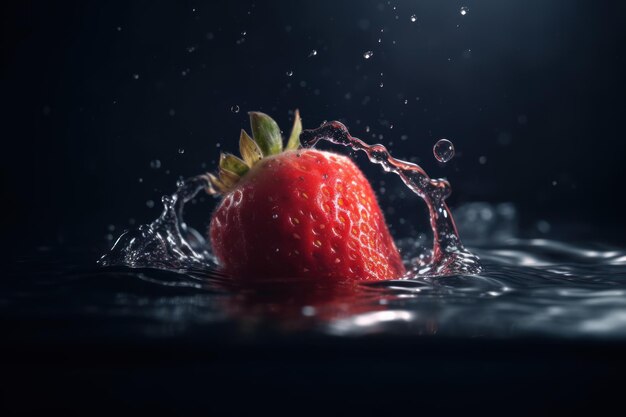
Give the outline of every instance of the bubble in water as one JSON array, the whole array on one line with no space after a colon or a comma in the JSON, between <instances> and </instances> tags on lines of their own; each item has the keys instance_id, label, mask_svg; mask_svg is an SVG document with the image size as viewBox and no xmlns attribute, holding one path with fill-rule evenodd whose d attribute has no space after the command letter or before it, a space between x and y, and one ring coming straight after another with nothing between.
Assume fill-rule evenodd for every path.
<instances>
[{"instance_id":1,"label":"bubble in water","mask_svg":"<svg viewBox=\"0 0 626 417\"><path fill-rule=\"evenodd\" d=\"M367 51L365 52L364 52L363 56L365 59L369 59L374 55L373 51Z\"/></svg>"},{"instance_id":2,"label":"bubble in water","mask_svg":"<svg viewBox=\"0 0 626 417\"><path fill-rule=\"evenodd\" d=\"M150 161L150 167L154 169L159 169L161 166L161 161L157 159Z\"/></svg>"},{"instance_id":3,"label":"bubble in water","mask_svg":"<svg viewBox=\"0 0 626 417\"><path fill-rule=\"evenodd\" d=\"M309 57L311 57L316 56L317 54L317 50L314 49L310 52Z\"/></svg>"},{"instance_id":4,"label":"bubble in water","mask_svg":"<svg viewBox=\"0 0 626 417\"><path fill-rule=\"evenodd\" d=\"M293 72L294 71L290 70L286 72L286 75L289 77L293 76Z\"/></svg>"},{"instance_id":5,"label":"bubble in water","mask_svg":"<svg viewBox=\"0 0 626 417\"><path fill-rule=\"evenodd\" d=\"M416 22L417 20L417 18L415 14L413 14L412 16L411 14L410 21L412 22Z\"/></svg>"},{"instance_id":6,"label":"bubble in water","mask_svg":"<svg viewBox=\"0 0 626 417\"><path fill-rule=\"evenodd\" d=\"M445 163L451 160L454 156L455 151L452 142L446 139L441 139L436 142L433 148L433 153L436 159L440 162Z\"/></svg>"},{"instance_id":7,"label":"bubble in water","mask_svg":"<svg viewBox=\"0 0 626 417\"><path fill-rule=\"evenodd\" d=\"M231 106L231 112L236 113L237 113L241 110L240 109L238 105L235 105Z\"/></svg>"},{"instance_id":8,"label":"bubble in water","mask_svg":"<svg viewBox=\"0 0 626 417\"><path fill-rule=\"evenodd\" d=\"M469 8L465 6L462 6L460 10L460 14L464 16L469 12Z\"/></svg>"}]
</instances>

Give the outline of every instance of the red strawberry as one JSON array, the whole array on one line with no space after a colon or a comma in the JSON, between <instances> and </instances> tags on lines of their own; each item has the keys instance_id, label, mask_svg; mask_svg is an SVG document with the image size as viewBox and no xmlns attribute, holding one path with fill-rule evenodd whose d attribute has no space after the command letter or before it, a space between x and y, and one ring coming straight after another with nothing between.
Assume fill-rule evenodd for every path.
<instances>
[{"instance_id":1,"label":"red strawberry","mask_svg":"<svg viewBox=\"0 0 626 417\"><path fill-rule=\"evenodd\" d=\"M360 170L349 158L332 153L310 149L299 149L299 136L302 129L300 118L297 112L291 136L284 152L280 131L275 121L263 113L251 112L250 116L254 140L241 130L240 147L243 160L229 154L221 154L218 177L210 175L212 185L216 188L212 193L222 192L224 197L212 216L210 227L210 239L215 254L227 272L246 280L261 278L309 278L335 281L391 279L401 277L405 270L371 186Z\"/></svg>"}]
</instances>

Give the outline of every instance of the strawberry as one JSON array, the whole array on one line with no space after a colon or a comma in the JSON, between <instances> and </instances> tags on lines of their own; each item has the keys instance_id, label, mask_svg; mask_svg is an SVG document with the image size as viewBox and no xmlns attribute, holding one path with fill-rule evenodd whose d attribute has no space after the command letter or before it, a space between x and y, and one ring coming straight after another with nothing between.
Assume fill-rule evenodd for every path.
<instances>
[{"instance_id":1,"label":"strawberry","mask_svg":"<svg viewBox=\"0 0 626 417\"><path fill-rule=\"evenodd\" d=\"M303 127L297 110L292 132L284 150L280 130L275 121L263 113L251 111L250 116L253 138L242 129L239 142L242 159L230 154L221 154L218 176L209 174L211 186L208 193L224 195L213 214L209 229L210 239L214 253L226 272L246 280L256 280L260 278L308 278L334 282L391 279L401 277L405 271L401 258L388 229L372 188L360 169L347 157L329 152L300 148L299 137Z\"/></svg>"}]
</instances>

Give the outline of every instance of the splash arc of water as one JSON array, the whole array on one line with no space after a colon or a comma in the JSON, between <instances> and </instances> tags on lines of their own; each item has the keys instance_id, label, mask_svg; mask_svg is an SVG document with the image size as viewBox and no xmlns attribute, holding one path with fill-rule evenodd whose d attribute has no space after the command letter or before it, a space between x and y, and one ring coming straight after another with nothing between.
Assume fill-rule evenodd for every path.
<instances>
[{"instance_id":1,"label":"splash arc of water","mask_svg":"<svg viewBox=\"0 0 626 417\"><path fill-rule=\"evenodd\" d=\"M124 232L117 240L111 250L99 260L99 265L106 266L124 265L132 267L148 267L170 269L184 269L213 267L217 266L214 258L209 251L207 243L200 233L189 227L183 220L183 206L201 191L211 187L208 177L201 175L182 181L174 195L162 197L163 210L160 216L150 224L143 225L136 229Z\"/></svg>"},{"instance_id":2,"label":"splash arc of water","mask_svg":"<svg viewBox=\"0 0 626 417\"><path fill-rule=\"evenodd\" d=\"M369 145L361 140L350 135L346 126L339 122L333 121L324 124L316 129L302 131L300 139L304 146L311 147L321 140L325 140L331 143L348 147L356 151L362 151L366 153L370 161L382 166L383 170L397 174L410 189L426 202L429 212L430 222L434 237L433 242L432 257L426 261L415 261L407 277L452 275L459 274L477 274L481 272L482 268L477 257L466 249L461 242L452 214L445 201L451 192L450 184L445 179L431 179L425 171L418 165L393 158L385 147L379 144Z\"/></svg>"}]
</instances>

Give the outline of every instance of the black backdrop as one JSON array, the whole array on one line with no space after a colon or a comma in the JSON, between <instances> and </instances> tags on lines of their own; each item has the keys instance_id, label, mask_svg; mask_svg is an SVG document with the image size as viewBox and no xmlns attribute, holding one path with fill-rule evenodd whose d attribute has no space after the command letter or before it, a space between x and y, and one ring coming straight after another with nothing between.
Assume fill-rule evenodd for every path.
<instances>
[{"instance_id":1,"label":"black backdrop","mask_svg":"<svg viewBox=\"0 0 626 417\"><path fill-rule=\"evenodd\" d=\"M416 157L432 176L447 176L453 184L452 206L468 201L515 202L527 231L540 219L579 232L582 237L623 242L623 182L626 55L624 51L625 3L558 0L505 1L332 1L306 2L213 1L209 2L18 2L2 4L2 57L0 86L2 129L2 230L20 245L45 245L57 243L104 245L113 225L113 235L133 221L144 222L156 217L158 205L150 209L145 203L173 190L178 176L190 176L212 166L220 149L234 150L239 129L247 125L246 110L261 110L273 115L286 130L291 120L289 110L299 107L308 128L328 119L342 119L358 137L388 145L395 156ZM441 136L453 140L458 156L443 168L432 157L431 146ZM381 196L384 206L397 204L387 198L401 186L374 170L367 170L377 187L384 180L388 192ZM199 222L207 221L210 204L196 213ZM366 61L362 54L370 49L375 55ZM156 158L162 164L158 170L149 166ZM461 5L470 8L464 17L460 12Z\"/></svg>"}]
</instances>

